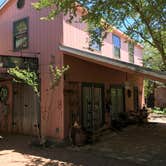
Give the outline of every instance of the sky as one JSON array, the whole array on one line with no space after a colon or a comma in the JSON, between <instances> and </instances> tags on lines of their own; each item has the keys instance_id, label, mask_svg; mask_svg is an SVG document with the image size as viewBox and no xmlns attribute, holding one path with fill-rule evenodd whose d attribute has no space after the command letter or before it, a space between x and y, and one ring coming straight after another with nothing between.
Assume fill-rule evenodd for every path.
<instances>
[{"instance_id":1,"label":"sky","mask_svg":"<svg viewBox=\"0 0 166 166\"><path fill-rule=\"evenodd\" d=\"M5 1L7 0L0 0L0 7Z\"/></svg>"}]
</instances>

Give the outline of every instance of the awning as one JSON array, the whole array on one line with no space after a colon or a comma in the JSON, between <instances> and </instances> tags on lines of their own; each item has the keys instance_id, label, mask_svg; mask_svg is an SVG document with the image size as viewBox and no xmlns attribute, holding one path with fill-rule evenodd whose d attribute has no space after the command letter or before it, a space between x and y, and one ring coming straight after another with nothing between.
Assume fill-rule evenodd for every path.
<instances>
[{"instance_id":1,"label":"awning","mask_svg":"<svg viewBox=\"0 0 166 166\"><path fill-rule=\"evenodd\" d=\"M62 51L66 54L68 54L77 58L92 62L105 66L109 68L112 68L118 70L123 71L134 74L137 74L145 78L166 83L166 72L155 71L148 68L147 68L133 64L110 58L102 55L93 53L86 51L73 48L62 45L60 45L59 48Z\"/></svg>"}]
</instances>

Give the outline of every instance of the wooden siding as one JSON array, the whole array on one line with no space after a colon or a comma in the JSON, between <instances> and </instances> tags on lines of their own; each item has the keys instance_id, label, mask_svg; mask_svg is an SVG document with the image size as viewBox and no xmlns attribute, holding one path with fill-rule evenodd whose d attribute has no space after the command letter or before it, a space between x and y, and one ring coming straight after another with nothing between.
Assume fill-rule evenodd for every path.
<instances>
[{"instance_id":1,"label":"wooden siding","mask_svg":"<svg viewBox=\"0 0 166 166\"><path fill-rule=\"evenodd\" d=\"M58 139L62 139L64 135L63 127L64 123L63 116L64 118L63 111L63 81L60 82L59 86L60 87L50 91L50 85L49 64L51 63L59 66L63 66L63 58L62 53L58 50L59 43L62 43L63 35L62 24L63 20L61 15L53 21L40 21L40 17L44 16L48 13L48 9L45 9L39 12L34 10L31 5L32 2L35 2L35 0L25 0L25 6L21 9L17 9L16 5L17 1L15 0L11 0L0 12L0 55L21 56L34 57L34 56L39 58L39 68L41 83L41 115L42 129L43 135L56 138ZM23 50L22 53L18 51L16 52L12 51L13 49L13 22L26 17L29 17L29 45L28 49Z\"/></svg>"},{"instance_id":2,"label":"wooden siding","mask_svg":"<svg viewBox=\"0 0 166 166\"><path fill-rule=\"evenodd\" d=\"M12 128L12 102L13 98L12 89L12 85L10 80L2 81L1 79L0 84L2 86L7 87L8 91L8 98L6 104L6 106L0 102L0 131L3 132L11 132Z\"/></svg>"},{"instance_id":3,"label":"wooden siding","mask_svg":"<svg viewBox=\"0 0 166 166\"><path fill-rule=\"evenodd\" d=\"M31 87L27 85L23 84L15 83L13 86L13 120L12 124L13 132L16 133L20 133L28 135L38 135L39 131L37 127L38 125L38 116L40 115L39 112L39 101L37 95L36 95Z\"/></svg>"},{"instance_id":4,"label":"wooden siding","mask_svg":"<svg viewBox=\"0 0 166 166\"><path fill-rule=\"evenodd\" d=\"M70 24L66 21L68 17L64 17L63 26L63 33L64 35L63 40L63 44L66 46L88 51L90 51L91 50L88 50L89 44L90 39L87 31L87 27L85 23L74 23ZM112 34L115 34L119 36L121 40L121 46L120 53L121 51L121 56L120 60L127 62L129 62L128 44L127 39L123 34L115 31L113 33L109 33L106 39L104 40L103 45L101 49L101 51L93 51L97 54L101 54L104 56L111 57L109 58L114 58L113 49ZM134 63L138 65L142 66L142 51L143 49L138 45L135 46L134 57Z\"/></svg>"}]
</instances>

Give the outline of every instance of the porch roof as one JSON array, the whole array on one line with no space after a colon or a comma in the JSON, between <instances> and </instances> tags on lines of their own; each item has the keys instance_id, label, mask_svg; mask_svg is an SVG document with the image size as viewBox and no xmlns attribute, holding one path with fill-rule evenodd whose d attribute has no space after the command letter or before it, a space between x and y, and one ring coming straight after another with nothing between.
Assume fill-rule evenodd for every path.
<instances>
[{"instance_id":1,"label":"porch roof","mask_svg":"<svg viewBox=\"0 0 166 166\"><path fill-rule=\"evenodd\" d=\"M122 71L127 72L133 74L137 74L145 78L158 81L165 83L166 83L166 72L162 72L149 69L144 67L129 63L118 60L103 56L103 55L92 53L87 51L81 50L66 46L60 44L59 49L65 53L73 56L77 58L92 62L105 66L109 68L111 68Z\"/></svg>"}]
</instances>

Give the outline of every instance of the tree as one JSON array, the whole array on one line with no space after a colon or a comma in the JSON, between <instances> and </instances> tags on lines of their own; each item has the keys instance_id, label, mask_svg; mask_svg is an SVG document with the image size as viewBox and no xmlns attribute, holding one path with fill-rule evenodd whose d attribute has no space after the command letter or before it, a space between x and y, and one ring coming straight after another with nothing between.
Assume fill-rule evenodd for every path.
<instances>
[{"instance_id":1,"label":"tree","mask_svg":"<svg viewBox=\"0 0 166 166\"><path fill-rule=\"evenodd\" d=\"M164 65L162 61L162 59L157 49L153 47L147 43L144 44L143 60L143 65L147 68L149 68L160 71L164 71L165 70Z\"/></svg>"},{"instance_id":2,"label":"tree","mask_svg":"<svg viewBox=\"0 0 166 166\"><path fill-rule=\"evenodd\" d=\"M43 19L54 19L58 14L63 13L66 15L69 14L70 18L70 22L78 13L78 11L82 13L82 21L89 23L91 23L97 27L101 27L106 33L114 26L121 30L135 40L139 42L144 41L148 43L153 47L157 49L162 59L164 66L165 71L166 69L166 41L165 43L166 35L166 1L162 0L140 0L136 1L132 0L94 0L53 0L55 1L49 0L39 0L32 5L38 10L48 7L50 7L50 12L47 17L43 17Z\"/></svg>"},{"instance_id":3,"label":"tree","mask_svg":"<svg viewBox=\"0 0 166 166\"><path fill-rule=\"evenodd\" d=\"M161 57L157 49L153 48L152 46L147 43L145 43L144 46L144 53L143 64L145 67L160 71L164 71L165 70L164 65L162 61ZM145 98L147 99L147 103L148 103L153 101L150 101L150 95L151 97L154 93L154 89L159 85L161 85L163 84L156 81L145 79L144 82L144 90Z\"/></svg>"}]
</instances>

